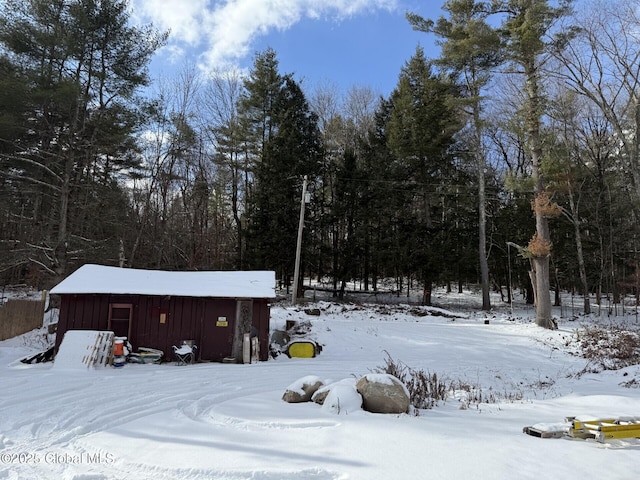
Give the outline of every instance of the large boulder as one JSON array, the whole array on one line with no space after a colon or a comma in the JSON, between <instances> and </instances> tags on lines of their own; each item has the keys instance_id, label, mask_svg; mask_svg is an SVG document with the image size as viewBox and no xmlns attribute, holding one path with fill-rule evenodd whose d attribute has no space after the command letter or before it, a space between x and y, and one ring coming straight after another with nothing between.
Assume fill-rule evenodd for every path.
<instances>
[{"instance_id":1,"label":"large boulder","mask_svg":"<svg viewBox=\"0 0 640 480\"><path fill-rule=\"evenodd\" d=\"M356 379L352 377L349 377L336 382L333 382L326 384L318 389L313 395L311 400L316 403L320 405L324 404L325 400L331 391L335 387L347 385L357 392L356 387ZM360 396L360 402L359 409L362 404L362 400Z\"/></svg>"},{"instance_id":2,"label":"large boulder","mask_svg":"<svg viewBox=\"0 0 640 480\"><path fill-rule=\"evenodd\" d=\"M407 412L410 404L410 398L408 390L397 377L389 374L367 374L358 380L356 387L363 399L363 406L364 410L375 413L387 413L398 414Z\"/></svg>"},{"instance_id":3,"label":"large boulder","mask_svg":"<svg viewBox=\"0 0 640 480\"><path fill-rule=\"evenodd\" d=\"M294 403L306 402L310 401L313 395L318 389L324 385L324 382L317 376L310 375L301 378L287 387L282 398L285 402Z\"/></svg>"},{"instance_id":4,"label":"large boulder","mask_svg":"<svg viewBox=\"0 0 640 480\"><path fill-rule=\"evenodd\" d=\"M311 400L316 403L322 406L331 389L332 385L331 383L330 385L326 385L319 388L312 396Z\"/></svg>"},{"instance_id":5,"label":"large boulder","mask_svg":"<svg viewBox=\"0 0 640 480\"><path fill-rule=\"evenodd\" d=\"M362 397L358 392L354 384L345 382L339 382L333 385L324 399L321 409L334 414L349 414L356 411L361 411L363 401Z\"/></svg>"}]
</instances>

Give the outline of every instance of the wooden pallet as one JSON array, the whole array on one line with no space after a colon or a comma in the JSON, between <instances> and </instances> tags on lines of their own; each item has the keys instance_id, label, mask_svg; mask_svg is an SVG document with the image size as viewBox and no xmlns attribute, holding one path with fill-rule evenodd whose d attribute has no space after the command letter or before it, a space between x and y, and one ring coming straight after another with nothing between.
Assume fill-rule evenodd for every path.
<instances>
[{"instance_id":1,"label":"wooden pallet","mask_svg":"<svg viewBox=\"0 0 640 480\"><path fill-rule=\"evenodd\" d=\"M106 365L110 363L114 336L113 332L107 331L77 330L70 330L65 333L57 354L54 361L54 368L93 368Z\"/></svg>"}]
</instances>

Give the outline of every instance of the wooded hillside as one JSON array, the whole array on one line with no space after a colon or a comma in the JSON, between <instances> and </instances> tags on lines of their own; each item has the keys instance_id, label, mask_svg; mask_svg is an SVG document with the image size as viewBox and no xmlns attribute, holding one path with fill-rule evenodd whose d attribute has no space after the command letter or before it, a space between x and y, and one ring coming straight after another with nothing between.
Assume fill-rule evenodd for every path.
<instances>
[{"instance_id":1,"label":"wooded hillside","mask_svg":"<svg viewBox=\"0 0 640 480\"><path fill-rule=\"evenodd\" d=\"M400 72L395 90L385 99L364 85L340 93L330 87L305 92L293 73L281 72L275 50L258 52L248 76L235 71L200 72L186 67L174 82L150 81L147 65L168 36L152 27L131 27L126 0L6 0L0 8L0 282L49 287L86 262L168 270L270 269L285 284L293 277L303 177L308 178L301 266L302 276L326 279L337 294L356 279L367 289L376 289L381 279L395 278L398 291L416 285L428 292L433 284L479 284L488 309L488 289L516 285L533 294L551 288L611 295L638 291L640 188L640 47L637 2L624 0L590 3L572 11L570 0L446 1L440 18L427 19L408 13L407 27L437 35L442 56L427 59L419 46Z\"/></svg>"}]
</instances>

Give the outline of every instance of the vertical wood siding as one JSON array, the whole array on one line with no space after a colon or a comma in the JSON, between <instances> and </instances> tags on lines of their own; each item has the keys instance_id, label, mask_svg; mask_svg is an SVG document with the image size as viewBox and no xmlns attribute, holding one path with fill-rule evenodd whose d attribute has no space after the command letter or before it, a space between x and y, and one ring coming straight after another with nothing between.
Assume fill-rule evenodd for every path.
<instances>
[{"instance_id":1,"label":"vertical wood siding","mask_svg":"<svg viewBox=\"0 0 640 480\"><path fill-rule=\"evenodd\" d=\"M236 299L127 295L73 295L67 294L61 296L60 312L56 340L56 352L61 342L64 334L68 330L108 330L109 305L113 303L133 303L130 341L135 351L139 347L147 347L161 349L165 354L165 360L173 360L173 345L177 345L184 340L194 340L198 348L196 352L198 360L209 361L220 361L231 355L236 312ZM254 299L252 323L258 330L260 349L260 360L264 361L268 359L269 336L269 304L267 299ZM160 323L160 313L166 313L166 323ZM227 326L217 320L223 317L227 319Z\"/></svg>"}]
</instances>

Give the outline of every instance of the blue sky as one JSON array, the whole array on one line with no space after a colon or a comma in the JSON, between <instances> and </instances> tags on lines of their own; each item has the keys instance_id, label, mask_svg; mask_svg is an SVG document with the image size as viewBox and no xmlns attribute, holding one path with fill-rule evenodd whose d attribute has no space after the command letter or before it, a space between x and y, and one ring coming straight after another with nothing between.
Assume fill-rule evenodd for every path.
<instances>
[{"instance_id":1,"label":"blue sky","mask_svg":"<svg viewBox=\"0 0 640 480\"><path fill-rule=\"evenodd\" d=\"M410 11L435 20L441 13L442 0L131 0L134 20L140 23L153 22L157 28L171 30L170 43L157 54L152 66L152 75L170 75L187 64L195 64L203 70L237 68L245 70L251 67L255 53L270 47L276 51L281 73L293 73L307 90L321 84L333 84L344 93L350 86L369 87L387 97L396 85L401 67L414 53L418 44L423 47L427 56L436 57L439 51L431 35L413 31L405 18L405 12Z\"/></svg>"}]
</instances>

